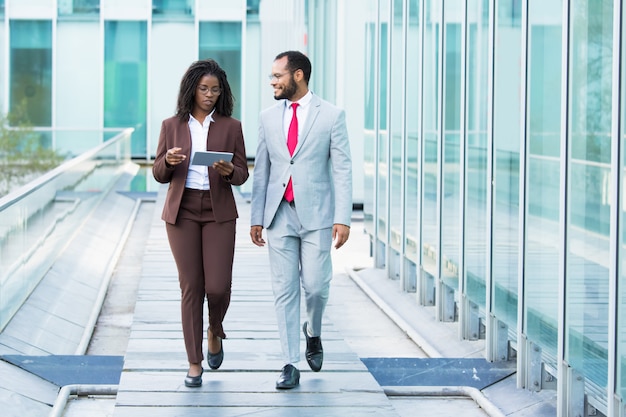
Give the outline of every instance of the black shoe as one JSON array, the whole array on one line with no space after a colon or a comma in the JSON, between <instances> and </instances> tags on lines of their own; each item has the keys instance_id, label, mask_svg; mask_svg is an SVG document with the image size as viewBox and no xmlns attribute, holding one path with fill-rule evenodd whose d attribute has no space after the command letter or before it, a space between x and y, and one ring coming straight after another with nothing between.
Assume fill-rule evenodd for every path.
<instances>
[{"instance_id":1,"label":"black shoe","mask_svg":"<svg viewBox=\"0 0 626 417\"><path fill-rule=\"evenodd\" d=\"M303 326L303 330L306 340L306 350L305 354L307 362L312 370L315 372L319 372L321 370L323 361L323 349L321 339L321 337L310 337L307 330L308 322L305 322Z\"/></svg>"},{"instance_id":2,"label":"black shoe","mask_svg":"<svg viewBox=\"0 0 626 417\"><path fill-rule=\"evenodd\" d=\"M220 351L216 354L212 354L209 350L208 353L208 357L207 361L210 368L214 370L218 369L221 365L223 361L224 355L222 339L220 337Z\"/></svg>"},{"instance_id":3,"label":"black shoe","mask_svg":"<svg viewBox=\"0 0 626 417\"><path fill-rule=\"evenodd\" d=\"M197 376L189 376L189 372L187 374L184 381L186 387L199 387L202 385L202 381L203 369L201 369L201 373Z\"/></svg>"},{"instance_id":4,"label":"black shoe","mask_svg":"<svg viewBox=\"0 0 626 417\"><path fill-rule=\"evenodd\" d=\"M288 364L283 367L280 376L276 383L276 389L290 389L294 388L299 385L299 380L300 374L299 370L292 365Z\"/></svg>"}]
</instances>

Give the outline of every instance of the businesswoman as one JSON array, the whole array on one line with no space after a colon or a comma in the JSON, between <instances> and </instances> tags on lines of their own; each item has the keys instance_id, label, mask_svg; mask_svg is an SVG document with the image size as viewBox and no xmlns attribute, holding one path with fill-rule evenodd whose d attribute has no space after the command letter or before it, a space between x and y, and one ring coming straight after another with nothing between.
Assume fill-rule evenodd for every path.
<instances>
[{"instance_id":1,"label":"businesswoman","mask_svg":"<svg viewBox=\"0 0 626 417\"><path fill-rule=\"evenodd\" d=\"M222 323L230 303L237 210L231 186L243 184L249 176L241 122L231 117L234 101L225 71L213 59L196 61L188 68L181 81L175 116L163 120L153 170L154 178L161 183L169 183L162 214L171 250L177 266L181 293L182 326L189 367L184 384L189 387L202 386L203 334L203 308L205 296L208 303L208 365L212 370L220 367L224 354L222 339L226 338ZM208 150L233 153L232 161L221 160L210 166L191 164L195 152Z\"/></svg>"}]
</instances>

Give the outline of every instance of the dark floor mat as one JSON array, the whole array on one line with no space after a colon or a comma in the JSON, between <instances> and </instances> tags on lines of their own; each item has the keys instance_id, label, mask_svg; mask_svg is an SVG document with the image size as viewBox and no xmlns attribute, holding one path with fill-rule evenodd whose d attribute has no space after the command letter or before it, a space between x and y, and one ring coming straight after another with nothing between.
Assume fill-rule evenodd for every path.
<instances>
[{"instance_id":1,"label":"dark floor mat","mask_svg":"<svg viewBox=\"0 0 626 417\"><path fill-rule=\"evenodd\" d=\"M0 356L1 359L25 370L59 386L74 384L119 384L120 376L123 368L124 356L62 355L35 356L13 355Z\"/></svg>"},{"instance_id":2,"label":"dark floor mat","mask_svg":"<svg viewBox=\"0 0 626 417\"><path fill-rule=\"evenodd\" d=\"M482 389L495 383L511 375L516 372L515 362L496 362L492 363L480 358L363 358L362 361L381 386L467 386Z\"/></svg>"}]
</instances>

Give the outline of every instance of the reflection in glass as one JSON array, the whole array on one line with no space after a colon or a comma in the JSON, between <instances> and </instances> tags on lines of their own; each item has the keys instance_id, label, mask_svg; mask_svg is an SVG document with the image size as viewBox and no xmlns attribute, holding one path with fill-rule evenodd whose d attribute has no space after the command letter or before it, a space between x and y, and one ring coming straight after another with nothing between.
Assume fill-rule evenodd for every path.
<instances>
[{"instance_id":1,"label":"reflection in glass","mask_svg":"<svg viewBox=\"0 0 626 417\"><path fill-rule=\"evenodd\" d=\"M43 20L10 20L10 76L9 80L10 96L9 112L16 114L25 114L31 124L35 126L51 126L52 120L52 22Z\"/></svg>"},{"instance_id":2,"label":"reflection in glass","mask_svg":"<svg viewBox=\"0 0 626 417\"><path fill-rule=\"evenodd\" d=\"M462 0L449 0L444 2L444 79L443 92L444 106L443 121L444 131L443 154L442 160L443 172L441 222L442 256L441 277L445 284L454 289L458 289L458 279L460 256L460 241L461 237L460 224L460 180L461 176L460 167L461 113L463 107L461 101L462 84L461 80L462 70L462 24L464 8Z\"/></svg>"},{"instance_id":3,"label":"reflection in glass","mask_svg":"<svg viewBox=\"0 0 626 417\"><path fill-rule=\"evenodd\" d=\"M165 15L169 16L176 15L192 15L193 13L194 0L152 0L152 6L153 16Z\"/></svg>"},{"instance_id":4,"label":"reflection in glass","mask_svg":"<svg viewBox=\"0 0 626 417\"><path fill-rule=\"evenodd\" d=\"M621 202L619 220L619 228L618 238L619 246L618 257L619 261L618 270L618 310L617 321L618 325L617 330L617 357L616 392L620 395L622 399L626 399L626 289L626 191L623 186L619 188L620 196L618 200ZM622 63L621 84L622 88L621 93L621 123L620 142L625 144L626 136L626 31L622 31ZM620 167L620 183L623 184L626 179L626 149L621 146ZM626 8L622 8L622 22L626 17Z\"/></svg>"},{"instance_id":5,"label":"reflection in glass","mask_svg":"<svg viewBox=\"0 0 626 417\"><path fill-rule=\"evenodd\" d=\"M568 174L566 280L566 343L565 358L569 364L593 383L603 388L607 385L608 285L609 238L611 201L609 197L611 172L611 146L612 46L613 2L609 0L577 0L571 2L571 49L569 97L569 131Z\"/></svg>"},{"instance_id":6,"label":"reflection in glass","mask_svg":"<svg viewBox=\"0 0 626 417\"><path fill-rule=\"evenodd\" d=\"M74 15L78 14L85 15L97 15L100 10L100 0L58 0L58 13L60 16L67 15Z\"/></svg>"},{"instance_id":7,"label":"reflection in glass","mask_svg":"<svg viewBox=\"0 0 626 417\"><path fill-rule=\"evenodd\" d=\"M437 263L439 240L438 222L439 218L437 211L438 207L438 153L440 124L439 119L439 44L441 25L439 18L441 14L442 0L425 0L424 5L424 35L423 98L423 118L424 138L422 154L422 213L421 222L422 244L422 263L424 272L434 278L438 278Z\"/></svg>"},{"instance_id":8,"label":"reflection in glass","mask_svg":"<svg viewBox=\"0 0 626 417\"><path fill-rule=\"evenodd\" d=\"M406 218L405 222L406 257L417 265L420 261L418 251L419 246L418 233L418 163L418 151L420 130L419 121L419 98L421 94L418 74L421 63L421 38L420 33L421 27L419 7L422 1L416 0L410 0L408 5L409 9L407 43L407 66L408 72L406 80L406 125L407 139L405 161L406 161L405 182L406 186L405 195Z\"/></svg>"},{"instance_id":9,"label":"reflection in glass","mask_svg":"<svg viewBox=\"0 0 626 417\"><path fill-rule=\"evenodd\" d=\"M529 340L542 346L545 361L556 367L558 308L559 259L561 243L559 235L560 175L561 97L562 0L533 1L529 4L528 45L529 54L527 142L526 195L525 263L524 268L525 307L524 332Z\"/></svg>"},{"instance_id":10,"label":"reflection in glass","mask_svg":"<svg viewBox=\"0 0 626 417\"><path fill-rule=\"evenodd\" d=\"M389 132L387 116L388 95L389 59L388 35L389 26L388 22L381 22L379 39L380 47L379 77L379 94L378 101L379 105L378 110L379 130L378 139L376 145L378 148L378 159L377 163L378 175L378 208L378 234L377 238L383 243L387 244L387 231L388 219L386 218L388 178L387 173L388 163L387 165ZM380 15L383 19L389 15L385 9L387 5L386 2L381 2ZM380 259L386 259L385 256Z\"/></svg>"},{"instance_id":11,"label":"reflection in glass","mask_svg":"<svg viewBox=\"0 0 626 417\"><path fill-rule=\"evenodd\" d=\"M130 161L130 136L127 132L118 133L108 142L92 149L78 158L67 161L53 171L47 172L22 188L14 190L9 199L4 201L0 213L4 233L0 242L0 330L4 328L54 264L76 232L93 212L94 208L119 180L120 176L131 172ZM81 283L80 288L93 288L90 282ZM96 242L86 242L92 247Z\"/></svg>"},{"instance_id":12,"label":"reflection in glass","mask_svg":"<svg viewBox=\"0 0 626 417\"><path fill-rule=\"evenodd\" d=\"M375 187L375 122L376 118L375 109L375 87L376 81L375 77L376 57L376 23L368 23L365 28L365 40L364 109L364 158L363 162L364 170L364 188L363 205L364 227L372 237L375 234L373 221L375 209L374 205Z\"/></svg>"},{"instance_id":13,"label":"reflection in glass","mask_svg":"<svg viewBox=\"0 0 626 417\"><path fill-rule=\"evenodd\" d=\"M494 104L493 173L494 177L492 227L492 255L493 309L497 315L514 327L517 322L517 294L519 247L519 173L521 129L521 89L522 69L520 65L522 53L521 28L509 14L504 17L498 12L496 20L495 62L494 81ZM473 294L471 298L485 296L485 282L479 277L474 282L468 283L467 292ZM497 10L521 8L521 2L514 0L497 0Z\"/></svg>"},{"instance_id":14,"label":"reflection in glass","mask_svg":"<svg viewBox=\"0 0 626 417\"><path fill-rule=\"evenodd\" d=\"M145 157L146 151L146 104L147 90L146 86L147 72L146 64L147 50L146 22L132 21L105 21L104 112L104 127L135 127L132 140L132 156L137 157Z\"/></svg>"},{"instance_id":15,"label":"reflection in glass","mask_svg":"<svg viewBox=\"0 0 626 417\"><path fill-rule=\"evenodd\" d=\"M200 22L199 39L199 58L204 59L211 58L218 62L227 74L228 79L234 98L233 118L241 119L241 92L242 82L241 78L242 70L242 26L241 22Z\"/></svg>"},{"instance_id":16,"label":"reflection in glass","mask_svg":"<svg viewBox=\"0 0 626 417\"><path fill-rule=\"evenodd\" d=\"M467 89L467 118L466 122L467 130L466 148L465 201L465 240L464 244L465 280L465 287L471 286L476 282L485 282L486 274L487 246L487 152L488 109L489 39L489 0L468 0L468 6Z\"/></svg>"},{"instance_id":17,"label":"reflection in glass","mask_svg":"<svg viewBox=\"0 0 626 417\"><path fill-rule=\"evenodd\" d=\"M397 252L401 254L402 222L401 204L402 168L402 151L403 139L402 134L403 92L404 87L402 66L403 62L403 43L402 0L393 0L393 7L392 21L391 72L390 116L391 120L390 126L391 156L391 178L390 219L391 235L389 246Z\"/></svg>"}]
</instances>

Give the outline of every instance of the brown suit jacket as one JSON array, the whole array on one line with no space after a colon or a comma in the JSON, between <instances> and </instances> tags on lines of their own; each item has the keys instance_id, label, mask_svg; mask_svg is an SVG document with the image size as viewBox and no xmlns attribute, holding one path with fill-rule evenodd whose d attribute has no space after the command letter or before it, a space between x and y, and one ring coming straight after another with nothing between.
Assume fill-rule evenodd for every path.
<instances>
[{"instance_id":1,"label":"brown suit jacket","mask_svg":"<svg viewBox=\"0 0 626 417\"><path fill-rule=\"evenodd\" d=\"M242 185L249 176L242 128L239 120L214 113L207 139L207 150L212 151L233 152L233 158L234 170L230 177L223 177L214 169L209 167L209 180L213 210L217 223L236 219L238 215L231 185ZM188 123L175 116L162 121L160 135L155 160L152 168L154 177L159 183L170 183L167 193L162 214L162 218L166 223L175 224L185 185L189 165L191 158L191 137ZM166 151L174 147L180 147L187 158L180 164L176 166L167 166L165 159Z\"/></svg>"}]
</instances>

